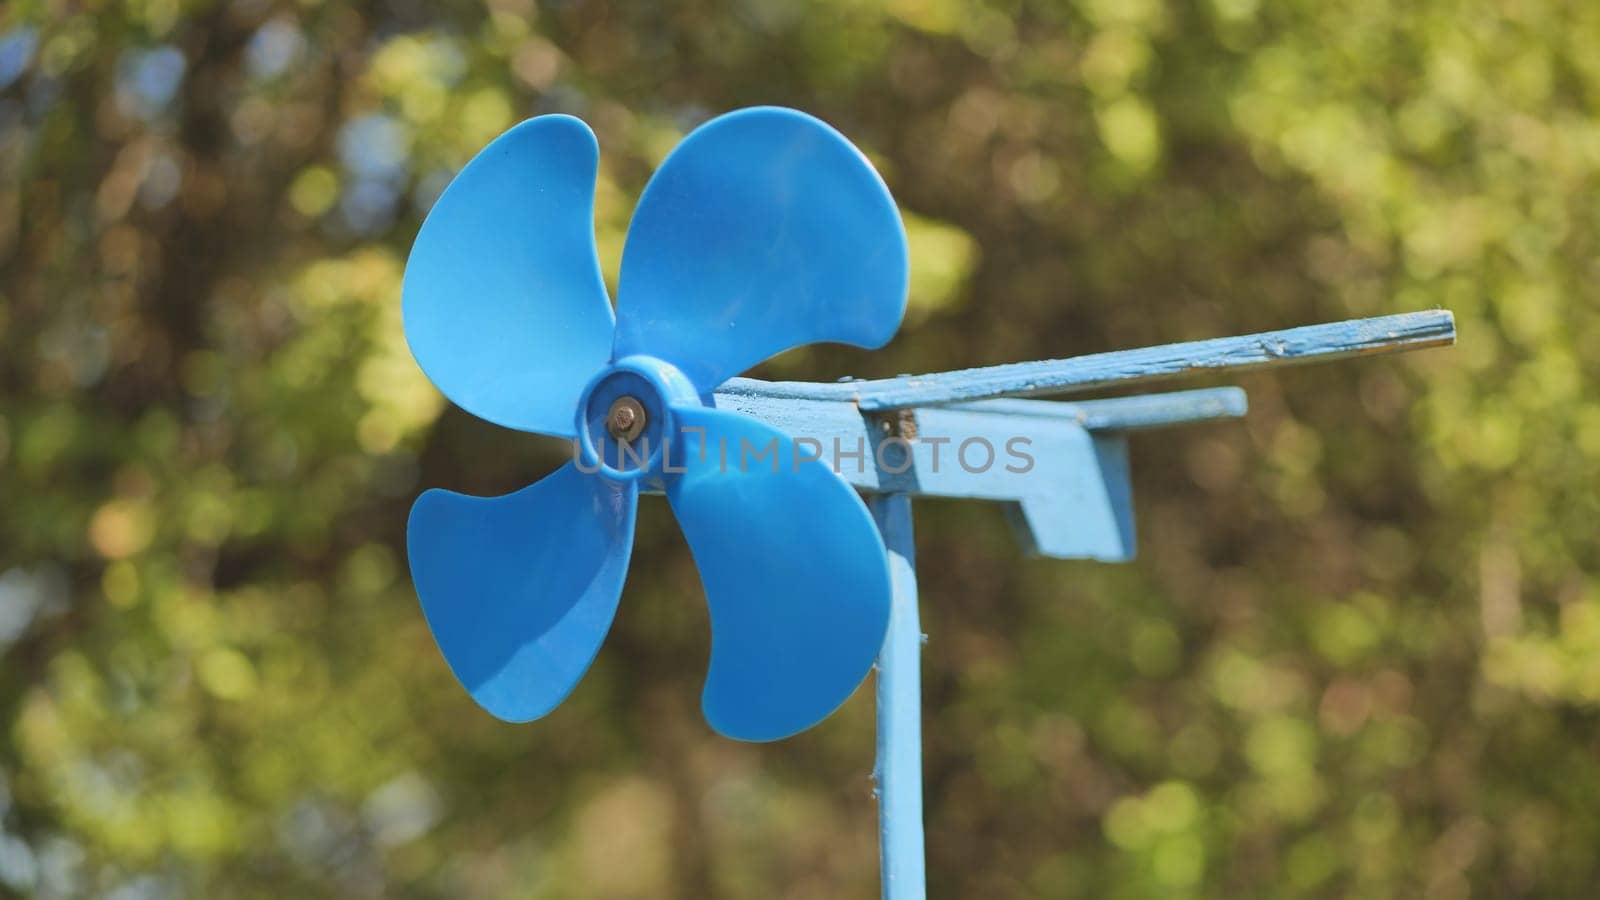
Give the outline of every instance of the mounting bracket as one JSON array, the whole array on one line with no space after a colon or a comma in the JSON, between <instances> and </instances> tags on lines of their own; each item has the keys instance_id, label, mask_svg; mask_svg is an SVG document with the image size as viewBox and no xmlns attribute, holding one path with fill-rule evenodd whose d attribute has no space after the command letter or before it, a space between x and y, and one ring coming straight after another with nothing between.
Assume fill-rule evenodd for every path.
<instances>
[{"instance_id":1,"label":"mounting bracket","mask_svg":"<svg viewBox=\"0 0 1600 900\"><path fill-rule=\"evenodd\" d=\"M878 737L875 776L878 787L883 897L887 900L920 900L926 896L922 805L920 655L924 639L918 619L911 497L975 498L1005 503L1025 548L1040 556L1124 562L1136 554L1127 435L1137 431L1242 416L1248 411L1245 391L1229 387L1074 402L1013 399L1142 385L1189 375L1258 369L1447 345L1456 340L1453 314L1434 310L1079 357L869 381L852 380L829 384L731 379L714 393L714 404L766 421L810 446L851 484L866 493L889 556L893 594L889 632L877 666Z\"/></svg>"}]
</instances>

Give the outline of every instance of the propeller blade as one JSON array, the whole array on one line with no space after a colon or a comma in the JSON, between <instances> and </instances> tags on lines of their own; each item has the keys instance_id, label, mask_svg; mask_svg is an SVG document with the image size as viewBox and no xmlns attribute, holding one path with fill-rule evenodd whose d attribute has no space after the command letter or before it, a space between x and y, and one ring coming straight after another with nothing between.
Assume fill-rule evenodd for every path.
<instances>
[{"instance_id":1,"label":"propeller blade","mask_svg":"<svg viewBox=\"0 0 1600 900\"><path fill-rule=\"evenodd\" d=\"M455 177L430 211L413 245L403 280L403 315L406 338L421 369L452 402L481 418L514 429L570 437L575 433L575 409L583 386L608 362L614 321L596 256L592 217L599 146L585 123L570 116L548 115L525 121L496 138Z\"/></svg>"},{"instance_id":2,"label":"propeller blade","mask_svg":"<svg viewBox=\"0 0 1600 900\"><path fill-rule=\"evenodd\" d=\"M787 108L757 107L724 115L697 128L671 153L646 186L627 234L620 275L614 359L642 352L680 367L702 394L780 351L821 340L874 348L885 344L898 328L905 309L908 280L907 246L903 226L889 191L863 154L838 132L814 117Z\"/></svg>"},{"instance_id":3,"label":"propeller blade","mask_svg":"<svg viewBox=\"0 0 1600 900\"><path fill-rule=\"evenodd\" d=\"M433 636L457 679L481 706L504 721L523 722L545 716L569 694L591 663L613 620L631 552L638 494L635 485L583 474L570 464L516 493L488 499L435 489L423 493L414 504L408 524L407 543L414 583Z\"/></svg>"},{"instance_id":4,"label":"propeller blade","mask_svg":"<svg viewBox=\"0 0 1600 900\"><path fill-rule=\"evenodd\" d=\"M830 468L804 453L799 460L791 437L740 413L683 405L673 410L685 435L704 429L703 436L671 448L669 463L688 470L667 480L666 493L696 561L707 594L712 628L712 655L703 697L703 712L713 728L727 736L748 741L776 740L804 730L827 716L850 696L870 669L883 644L889 616L890 584L884 548L871 516L853 489Z\"/></svg>"}]
</instances>

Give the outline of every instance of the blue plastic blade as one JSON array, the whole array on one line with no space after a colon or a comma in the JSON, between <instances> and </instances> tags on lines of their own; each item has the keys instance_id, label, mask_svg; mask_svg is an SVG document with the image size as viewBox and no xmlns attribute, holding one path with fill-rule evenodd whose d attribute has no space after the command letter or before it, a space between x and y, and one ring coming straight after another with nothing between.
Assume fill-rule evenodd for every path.
<instances>
[{"instance_id":1,"label":"blue plastic blade","mask_svg":"<svg viewBox=\"0 0 1600 900\"><path fill-rule=\"evenodd\" d=\"M675 413L688 440L682 448L674 446L666 463L688 471L667 481L666 492L694 556L707 594L712 628L712 654L703 699L703 711L711 726L728 737L752 741L776 740L797 733L820 721L845 701L868 673L884 642L890 607L890 585L884 546L862 499L834 471L814 458L813 447L742 414L700 407L676 407Z\"/></svg>"},{"instance_id":2,"label":"blue plastic blade","mask_svg":"<svg viewBox=\"0 0 1600 900\"><path fill-rule=\"evenodd\" d=\"M636 486L581 473L571 463L519 492L492 498L474 497L437 489L426 491L414 504L408 524L407 544L414 584L433 635L455 676L482 707L503 720L521 722L543 717L567 696L590 665L614 618L631 551L637 501Z\"/></svg>"},{"instance_id":3,"label":"blue plastic blade","mask_svg":"<svg viewBox=\"0 0 1600 900\"><path fill-rule=\"evenodd\" d=\"M430 211L412 248L403 282L403 314L406 337L421 368L450 400L478 417L513 429L572 437L577 400L585 384L608 361L614 322L596 256L592 216L599 148L593 134L581 120L553 114L525 121L496 138L455 177Z\"/></svg>"},{"instance_id":4,"label":"blue plastic blade","mask_svg":"<svg viewBox=\"0 0 1600 900\"><path fill-rule=\"evenodd\" d=\"M885 344L898 328L905 309L908 273L906 235L891 195L866 158L841 134L814 117L787 108L757 107L720 116L695 130L670 154L645 188L627 235L619 280L615 358L642 352L677 365L702 393L782 350L829 340L872 348Z\"/></svg>"}]
</instances>

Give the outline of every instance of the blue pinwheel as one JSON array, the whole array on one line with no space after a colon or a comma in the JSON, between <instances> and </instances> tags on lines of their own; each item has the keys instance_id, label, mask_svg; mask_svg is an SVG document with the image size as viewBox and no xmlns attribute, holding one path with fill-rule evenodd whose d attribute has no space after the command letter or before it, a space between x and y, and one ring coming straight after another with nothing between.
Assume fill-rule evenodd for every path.
<instances>
[{"instance_id":1,"label":"blue pinwheel","mask_svg":"<svg viewBox=\"0 0 1600 900\"><path fill-rule=\"evenodd\" d=\"M598 267L592 220L599 145L586 124L566 115L539 116L513 127L480 152L444 191L419 232L404 275L404 332L421 369L450 400L480 418L509 428L576 440L577 458L524 490L484 499L433 488L417 498L408 523L409 564L428 624L453 673L478 703L502 720L527 721L546 715L569 694L593 660L614 618L631 551L639 491L664 492L696 560L710 608L712 647L702 709L715 730L741 740L775 740L813 726L847 699L869 670L887 631L890 588L884 549L862 499L831 468L797 449L790 437L745 415L714 408L713 391L723 381L784 350L824 340L875 349L891 339L904 313L908 275L905 233L891 196L866 158L835 129L796 110L761 107L732 112L697 128L671 153L646 186L626 237L614 314Z\"/></svg>"}]
</instances>

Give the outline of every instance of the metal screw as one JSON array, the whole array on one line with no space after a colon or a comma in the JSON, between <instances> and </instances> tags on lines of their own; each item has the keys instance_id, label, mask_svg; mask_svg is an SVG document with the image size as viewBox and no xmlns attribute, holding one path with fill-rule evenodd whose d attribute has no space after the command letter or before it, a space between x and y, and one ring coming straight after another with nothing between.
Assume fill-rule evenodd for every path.
<instances>
[{"instance_id":1,"label":"metal screw","mask_svg":"<svg viewBox=\"0 0 1600 900\"><path fill-rule=\"evenodd\" d=\"M621 406L615 410L613 417L613 424L616 429L620 431L625 431L631 428L636 418L636 414L633 409L627 406Z\"/></svg>"},{"instance_id":2,"label":"metal screw","mask_svg":"<svg viewBox=\"0 0 1600 900\"><path fill-rule=\"evenodd\" d=\"M647 421L646 410L636 398L629 396L621 396L614 401L607 415L606 426L608 433L615 439L622 441L631 441L639 436L645 428Z\"/></svg>"}]
</instances>

